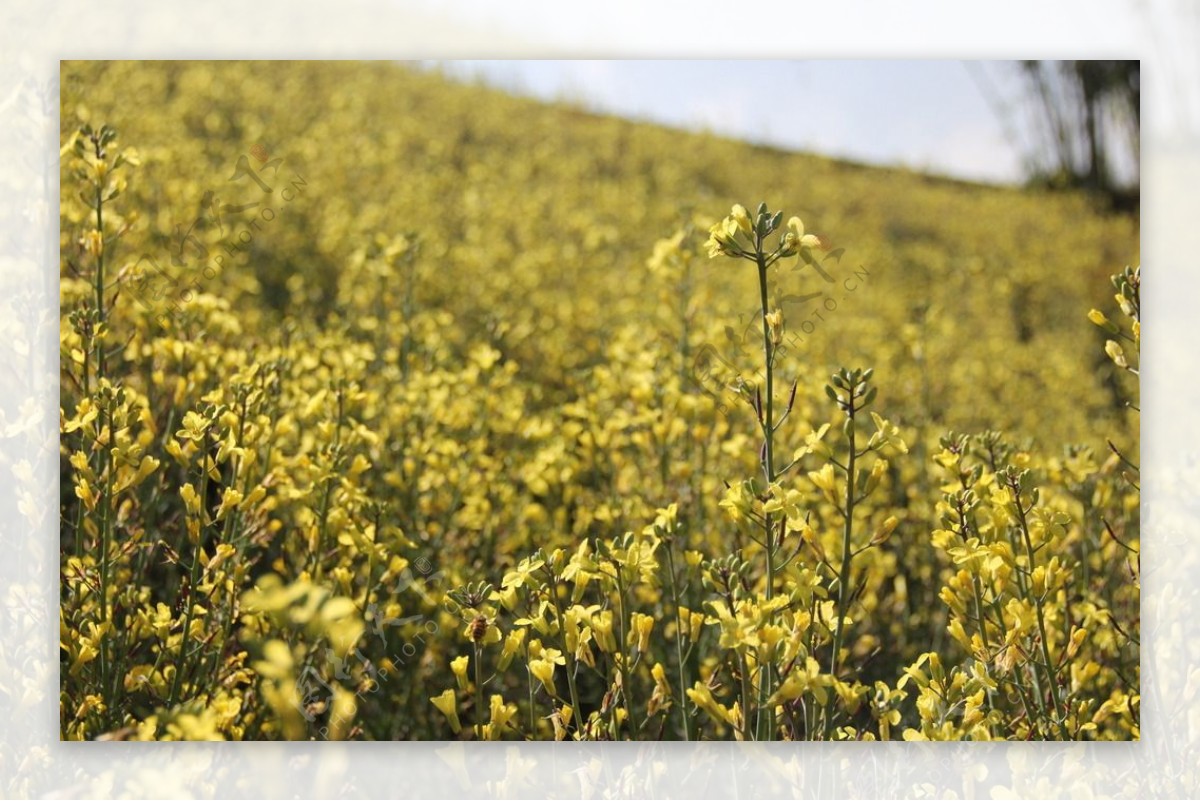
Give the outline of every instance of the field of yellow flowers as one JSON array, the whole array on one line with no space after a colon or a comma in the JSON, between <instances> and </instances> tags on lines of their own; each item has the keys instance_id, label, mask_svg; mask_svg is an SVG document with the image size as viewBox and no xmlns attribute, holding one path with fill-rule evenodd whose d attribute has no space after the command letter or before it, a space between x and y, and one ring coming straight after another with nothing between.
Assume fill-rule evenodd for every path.
<instances>
[{"instance_id":1,"label":"field of yellow flowers","mask_svg":"<svg viewBox=\"0 0 1200 801\"><path fill-rule=\"evenodd\" d=\"M1135 739L1139 736L1138 225L1078 196L986 187L796 154L513 98L391 63L63 62L61 72L61 736L65 739L739 739Z\"/></svg>"}]
</instances>

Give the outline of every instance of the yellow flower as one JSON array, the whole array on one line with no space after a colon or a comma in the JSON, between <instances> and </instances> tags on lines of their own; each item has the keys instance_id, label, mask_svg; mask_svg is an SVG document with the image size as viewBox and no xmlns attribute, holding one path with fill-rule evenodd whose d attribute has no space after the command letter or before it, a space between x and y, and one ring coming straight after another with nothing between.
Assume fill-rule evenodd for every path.
<instances>
[{"instance_id":1,"label":"yellow flower","mask_svg":"<svg viewBox=\"0 0 1200 801\"><path fill-rule=\"evenodd\" d=\"M511 586L498 591L494 591L489 599L497 601L507 610L512 611L516 608L519 598L516 586Z\"/></svg>"},{"instance_id":2,"label":"yellow flower","mask_svg":"<svg viewBox=\"0 0 1200 801\"><path fill-rule=\"evenodd\" d=\"M706 621L706 617L703 612L694 611L690 611L689 626L689 637L694 641L699 639L704 625Z\"/></svg>"},{"instance_id":3,"label":"yellow flower","mask_svg":"<svg viewBox=\"0 0 1200 801\"><path fill-rule=\"evenodd\" d=\"M788 232L785 236L785 247L789 253L801 248L823 248L828 245L823 238L817 235L805 233L805 227L800 217L792 216L787 222Z\"/></svg>"},{"instance_id":4,"label":"yellow flower","mask_svg":"<svg viewBox=\"0 0 1200 801\"><path fill-rule=\"evenodd\" d=\"M1103 312L1093 308L1088 312L1087 316L1090 321L1102 329L1107 333L1112 334L1116 334L1119 330L1118 326L1110 321Z\"/></svg>"},{"instance_id":5,"label":"yellow flower","mask_svg":"<svg viewBox=\"0 0 1200 801\"><path fill-rule=\"evenodd\" d=\"M819 471L809 471L808 476L812 483L826 495L831 500L835 499L836 484L834 470L832 464L825 464Z\"/></svg>"},{"instance_id":6,"label":"yellow flower","mask_svg":"<svg viewBox=\"0 0 1200 801\"><path fill-rule=\"evenodd\" d=\"M886 470L888 466L888 462L883 459L878 459L873 465L868 475L865 485L863 489L864 495L868 495L874 491Z\"/></svg>"},{"instance_id":7,"label":"yellow flower","mask_svg":"<svg viewBox=\"0 0 1200 801\"><path fill-rule=\"evenodd\" d=\"M783 332L783 316L781 310L777 309L765 315L771 341L774 345L778 345L782 342Z\"/></svg>"},{"instance_id":8,"label":"yellow flower","mask_svg":"<svg viewBox=\"0 0 1200 801\"><path fill-rule=\"evenodd\" d=\"M188 411L184 416L182 422L183 428L176 433L176 437L180 439L188 439L194 441L199 441L203 439L211 423L203 416L194 411Z\"/></svg>"},{"instance_id":9,"label":"yellow flower","mask_svg":"<svg viewBox=\"0 0 1200 801\"><path fill-rule=\"evenodd\" d=\"M593 616L591 626L595 640L600 649L607 653L614 653L617 649L613 633L613 610L604 610Z\"/></svg>"},{"instance_id":10,"label":"yellow flower","mask_svg":"<svg viewBox=\"0 0 1200 801\"><path fill-rule=\"evenodd\" d=\"M153 457L147 456L142 458L136 471L124 470L122 478L118 484L115 491L119 493L136 486L142 482L158 468L160 464L159 460Z\"/></svg>"},{"instance_id":11,"label":"yellow flower","mask_svg":"<svg viewBox=\"0 0 1200 801\"><path fill-rule=\"evenodd\" d=\"M77 718L86 716L94 711L99 712L103 712L107 708L102 699L99 695L91 694L87 694L76 713Z\"/></svg>"},{"instance_id":12,"label":"yellow flower","mask_svg":"<svg viewBox=\"0 0 1200 801\"><path fill-rule=\"evenodd\" d=\"M77 676L87 664L96 658L99 654L99 648L94 644L92 640L86 637L81 637L77 654L76 654L69 672L71 676Z\"/></svg>"},{"instance_id":13,"label":"yellow flower","mask_svg":"<svg viewBox=\"0 0 1200 801\"><path fill-rule=\"evenodd\" d=\"M458 734L461 730L461 724L458 715L455 693L453 689L447 689L441 694L430 699L435 706L448 720L454 733Z\"/></svg>"},{"instance_id":14,"label":"yellow flower","mask_svg":"<svg viewBox=\"0 0 1200 801\"><path fill-rule=\"evenodd\" d=\"M1045 592L1046 588L1047 571L1045 565L1039 565L1034 570L1031 576L1031 586L1035 595L1041 595Z\"/></svg>"},{"instance_id":15,"label":"yellow flower","mask_svg":"<svg viewBox=\"0 0 1200 801\"><path fill-rule=\"evenodd\" d=\"M451 669L456 678L459 688L463 690L467 689L469 685L467 675L469 660L468 656L464 655L451 660Z\"/></svg>"},{"instance_id":16,"label":"yellow flower","mask_svg":"<svg viewBox=\"0 0 1200 801\"><path fill-rule=\"evenodd\" d=\"M569 705L564 705L549 716L553 725L555 734L555 740L560 741L566 738L568 734L567 727L570 723L573 713L573 708Z\"/></svg>"},{"instance_id":17,"label":"yellow flower","mask_svg":"<svg viewBox=\"0 0 1200 801\"><path fill-rule=\"evenodd\" d=\"M710 227L709 231L710 235L705 244L709 257L714 258L721 255L736 255L740 250L736 244L735 237L739 229L737 222L732 217L728 217Z\"/></svg>"},{"instance_id":18,"label":"yellow flower","mask_svg":"<svg viewBox=\"0 0 1200 801\"><path fill-rule=\"evenodd\" d=\"M538 658L540 659L534 659L529 662L529 670L534 677L539 680L551 696L555 696L556 694L553 677L555 665L551 660Z\"/></svg>"},{"instance_id":19,"label":"yellow flower","mask_svg":"<svg viewBox=\"0 0 1200 801\"><path fill-rule=\"evenodd\" d=\"M222 520L231 509L235 509L242 501L242 493L232 487L228 487L223 491L222 500L215 517L216 520Z\"/></svg>"},{"instance_id":20,"label":"yellow flower","mask_svg":"<svg viewBox=\"0 0 1200 801\"><path fill-rule=\"evenodd\" d=\"M518 628L511 631L505 640L501 655L497 666L500 671L506 670L516 654L518 653L524 641L526 635L527 629L523 628Z\"/></svg>"},{"instance_id":21,"label":"yellow flower","mask_svg":"<svg viewBox=\"0 0 1200 801\"><path fill-rule=\"evenodd\" d=\"M194 487L191 483L186 483L180 489L180 495L184 501L185 507L191 516L200 514L200 499Z\"/></svg>"},{"instance_id":22,"label":"yellow flower","mask_svg":"<svg viewBox=\"0 0 1200 801\"><path fill-rule=\"evenodd\" d=\"M203 551L200 552L200 557L204 568L208 571L215 571L232 556L236 553L236 548L228 543L221 543L217 545L214 555L206 561Z\"/></svg>"},{"instance_id":23,"label":"yellow flower","mask_svg":"<svg viewBox=\"0 0 1200 801\"><path fill-rule=\"evenodd\" d=\"M93 492L86 478L79 478L75 491L76 496L83 502L88 511L93 511L97 503L97 496Z\"/></svg>"},{"instance_id":24,"label":"yellow flower","mask_svg":"<svg viewBox=\"0 0 1200 801\"><path fill-rule=\"evenodd\" d=\"M1122 346L1114 340L1107 340L1105 346L1105 351L1112 361L1120 368L1127 368L1128 364Z\"/></svg>"},{"instance_id":25,"label":"yellow flower","mask_svg":"<svg viewBox=\"0 0 1200 801\"><path fill-rule=\"evenodd\" d=\"M666 678L665 669L661 663L655 663L651 670L651 674L655 682L655 687L651 697L647 703L647 714L652 717L671 700L671 690Z\"/></svg>"},{"instance_id":26,"label":"yellow flower","mask_svg":"<svg viewBox=\"0 0 1200 801\"><path fill-rule=\"evenodd\" d=\"M524 558L515 569L506 573L502 580L502 588L506 589L524 586L534 586L537 582L535 572L544 566L544 559Z\"/></svg>"},{"instance_id":27,"label":"yellow flower","mask_svg":"<svg viewBox=\"0 0 1200 801\"><path fill-rule=\"evenodd\" d=\"M753 497L743 482L731 486L726 490L724 498L718 505L726 510L733 522L740 522L748 518L753 508Z\"/></svg>"},{"instance_id":28,"label":"yellow flower","mask_svg":"<svg viewBox=\"0 0 1200 801\"><path fill-rule=\"evenodd\" d=\"M94 258L98 258L103 252L104 246L102 234L96 230L91 230L84 235L82 240L83 248L88 254Z\"/></svg>"},{"instance_id":29,"label":"yellow flower","mask_svg":"<svg viewBox=\"0 0 1200 801\"><path fill-rule=\"evenodd\" d=\"M794 452L793 459L797 461L810 453L814 453L819 456L826 457L831 454L829 447L822 440L830 428L830 424L826 423L816 430L805 436L805 444Z\"/></svg>"},{"instance_id":30,"label":"yellow flower","mask_svg":"<svg viewBox=\"0 0 1200 801\"><path fill-rule=\"evenodd\" d=\"M715 700L709 687L698 680L694 687L686 691L688 698L699 708L707 713L716 720L736 727L739 721L736 713Z\"/></svg>"},{"instance_id":31,"label":"yellow flower","mask_svg":"<svg viewBox=\"0 0 1200 801\"><path fill-rule=\"evenodd\" d=\"M757 648L760 643L757 634L749 618L754 609L747 609L747 605L752 606L752 602L739 602L736 616L724 601L711 601L709 602L717 616L721 629L720 645L725 648L743 650L748 647Z\"/></svg>"},{"instance_id":32,"label":"yellow flower","mask_svg":"<svg viewBox=\"0 0 1200 801\"><path fill-rule=\"evenodd\" d=\"M1067 652L1068 659L1073 658L1078 651L1080 647L1088 637L1089 633L1086 628L1079 628L1072 631Z\"/></svg>"},{"instance_id":33,"label":"yellow flower","mask_svg":"<svg viewBox=\"0 0 1200 801\"><path fill-rule=\"evenodd\" d=\"M749 237L753 232L753 226L748 212L746 208L739 204L735 204L732 208L729 218L733 220L737 228Z\"/></svg>"},{"instance_id":34,"label":"yellow flower","mask_svg":"<svg viewBox=\"0 0 1200 801\"><path fill-rule=\"evenodd\" d=\"M633 613L631 620L630 640L632 645L635 638L638 651L645 654L649 649L650 643L650 636L652 632L654 621L650 616L640 613Z\"/></svg>"},{"instance_id":35,"label":"yellow flower","mask_svg":"<svg viewBox=\"0 0 1200 801\"><path fill-rule=\"evenodd\" d=\"M885 419L875 412L870 413L877 430L870 438L869 447L882 447L890 445L902 453L908 453L907 445L899 435L899 428Z\"/></svg>"},{"instance_id":36,"label":"yellow flower","mask_svg":"<svg viewBox=\"0 0 1200 801\"><path fill-rule=\"evenodd\" d=\"M689 638L693 640L698 639L704 620L704 615L701 613L695 613L685 607L678 608L678 616L680 632L679 636ZM695 622L698 617L699 623Z\"/></svg>"},{"instance_id":37,"label":"yellow flower","mask_svg":"<svg viewBox=\"0 0 1200 801\"><path fill-rule=\"evenodd\" d=\"M796 666L780 686L771 700L772 705L793 700L810 691L817 702L821 704L825 703L827 697L825 688L831 677L821 677L819 665L812 657L807 657L803 666Z\"/></svg>"},{"instance_id":38,"label":"yellow flower","mask_svg":"<svg viewBox=\"0 0 1200 801\"><path fill-rule=\"evenodd\" d=\"M577 652L580 646L581 639L586 641L585 631L591 631L587 628L593 614L600 609L595 605L588 607L580 605L575 605L566 610L563 615L563 630L566 646L569 652Z\"/></svg>"},{"instance_id":39,"label":"yellow flower","mask_svg":"<svg viewBox=\"0 0 1200 801\"><path fill-rule=\"evenodd\" d=\"M517 713L517 707L512 704L506 704L501 695L493 694L490 698L490 727L488 739L498 739L503 730Z\"/></svg>"},{"instance_id":40,"label":"yellow flower","mask_svg":"<svg viewBox=\"0 0 1200 801\"><path fill-rule=\"evenodd\" d=\"M669 693L669 686L667 685L666 678L665 669L661 663L655 663L651 670L652 677L654 678L656 685L664 686L664 687Z\"/></svg>"},{"instance_id":41,"label":"yellow flower","mask_svg":"<svg viewBox=\"0 0 1200 801\"><path fill-rule=\"evenodd\" d=\"M654 526L660 529L665 533L669 533L673 532L676 526L678 514L678 503L671 503L667 507L658 509L656 515Z\"/></svg>"},{"instance_id":42,"label":"yellow flower","mask_svg":"<svg viewBox=\"0 0 1200 801\"><path fill-rule=\"evenodd\" d=\"M896 516L892 515L885 519L885 520L876 531L870 541L870 545L879 545L886 542L898 524L898 520Z\"/></svg>"},{"instance_id":43,"label":"yellow flower","mask_svg":"<svg viewBox=\"0 0 1200 801\"><path fill-rule=\"evenodd\" d=\"M782 511L789 521L798 521L796 528L803 522L804 510L802 506L805 496L797 490L791 489L785 490L778 484L772 484L770 488L771 497L764 503L763 508L764 513L773 513Z\"/></svg>"}]
</instances>

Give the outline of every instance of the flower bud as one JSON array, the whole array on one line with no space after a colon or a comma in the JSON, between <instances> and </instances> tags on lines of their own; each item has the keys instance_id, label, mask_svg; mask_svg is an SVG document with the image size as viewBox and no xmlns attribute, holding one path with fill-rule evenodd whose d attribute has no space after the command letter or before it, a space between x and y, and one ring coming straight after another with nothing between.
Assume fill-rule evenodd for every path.
<instances>
[{"instance_id":1,"label":"flower bud","mask_svg":"<svg viewBox=\"0 0 1200 801\"><path fill-rule=\"evenodd\" d=\"M898 518L894 515L888 517L875 532L870 542L871 545L878 545L882 544L888 540L898 524Z\"/></svg>"},{"instance_id":2,"label":"flower bud","mask_svg":"<svg viewBox=\"0 0 1200 801\"><path fill-rule=\"evenodd\" d=\"M652 632L654 621L652 617L642 614L637 614L634 623L634 627L637 637L637 648L640 653L645 653L649 650L650 644L650 636Z\"/></svg>"},{"instance_id":3,"label":"flower bud","mask_svg":"<svg viewBox=\"0 0 1200 801\"><path fill-rule=\"evenodd\" d=\"M441 694L430 699L434 705L448 720L451 726L453 732L457 734L461 729L461 724L457 712L457 704L454 691L451 689L447 689Z\"/></svg>"},{"instance_id":4,"label":"flower bud","mask_svg":"<svg viewBox=\"0 0 1200 801\"><path fill-rule=\"evenodd\" d=\"M545 659L534 659L529 662L529 669L534 678L538 679L550 695L556 695L553 677L555 665L552 661Z\"/></svg>"},{"instance_id":5,"label":"flower bud","mask_svg":"<svg viewBox=\"0 0 1200 801\"><path fill-rule=\"evenodd\" d=\"M1113 362L1120 368L1126 368L1128 364L1122 348L1120 344L1113 340L1107 340L1105 347L1105 351Z\"/></svg>"},{"instance_id":6,"label":"flower bud","mask_svg":"<svg viewBox=\"0 0 1200 801\"><path fill-rule=\"evenodd\" d=\"M84 234L81 240L81 244L85 252L93 258L98 258L103 252L104 246L102 233L97 230L90 230Z\"/></svg>"},{"instance_id":7,"label":"flower bud","mask_svg":"<svg viewBox=\"0 0 1200 801\"><path fill-rule=\"evenodd\" d=\"M200 511L200 500L197 492L191 483L186 483L180 489L180 494L184 502L186 510L192 515L197 515Z\"/></svg>"},{"instance_id":8,"label":"flower bud","mask_svg":"<svg viewBox=\"0 0 1200 801\"><path fill-rule=\"evenodd\" d=\"M782 342L784 321L781 310L777 309L766 314L765 317L768 327L770 340L773 345L777 346Z\"/></svg>"},{"instance_id":9,"label":"flower bud","mask_svg":"<svg viewBox=\"0 0 1200 801\"><path fill-rule=\"evenodd\" d=\"M1112 334L1117 334L1119 330L1118 326L1110 321L1102 312L1096 309L1091 309L1088 313L1088 319L1094 324L1098 326L1107 333Z\"/></svg>"},{"instance_id":10,"label":"flower bud","mask_svg":"<svg viewBox=\"0 0 1200 801\"><path fill-rule=\"evenodd\" d=\"M458 687L464 691L468 688L467 670L469 662L469 657L464 655L451 660L451 669L457 681Z\"/></svg>"},{"instance_id":11,"label":"flower bud","mask_svg":"<svg viewBox=\"0 0 1200 801\"><path fill-rule=\"evenodd\" d=\"M888 462L884 459L878 459L872 467L865 484L864 491L864 495L870 494L878 485L881 478L888 466Z\"/></svg>"}]
</instances>

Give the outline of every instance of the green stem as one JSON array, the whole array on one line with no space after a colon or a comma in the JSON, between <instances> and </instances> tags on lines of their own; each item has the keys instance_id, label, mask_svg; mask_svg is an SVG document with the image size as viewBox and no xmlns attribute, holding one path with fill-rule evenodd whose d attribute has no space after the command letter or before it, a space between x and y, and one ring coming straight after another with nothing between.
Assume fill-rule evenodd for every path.
<instances>
[{"instance_id":1,"label":"green stem","mask_svg":"<svg viewBox=\"0 0 1200 801\"><path fill-rule=\"evenodd\" d=\"M566 638L566 625L558 595L557 577L551 576L549 591L553 601L560 630L566 671L572 706L572 720L577 721L580 714L580 708L574 673L575 663L575 655L569 649Z\"/></svg>"},{"instance_id":2,"label":"green stem","mask_svg":"<svg viewBox=\"0 0 1200 801\"><path fill-rule=\"evenodd\" d=\"M1033 694L1038 706L1039 712L1043 719L1048 716L1045 697L1041 685L1041 679L1037 670L1031 670L1030 673L1033 684ZM1015 572L1020 597L1025 598L1031 596L1026 575L1027 570L1022 570L1018 564L1018 568ZM1016 535L1010 527L1009 532L1009 543L1014 554L1018 552L1021 546ZM1030 719L1032 727L1034 721L1031 715Z\"/></svg>"},{"instance_id":3,"label":"green stem","mask_svg":"<svg viewBox=\"0 0 1200 801\"><path fill-rule=\"evenodd\" d=\"M536 722L535 701L534 678L528 668L528 665L530 660L528 638L524 644L524 654L526 667L528 675L528 690L529 716L530 731L529 729L529 739L534 740L537 738L537 729ZM573 710L573 717L578 714L577 710Z\"/></svg>"},{"instance_id":4,"label":"green stem","mask_svg":"<svg viewBox=\"0 0 1200 801\"><path fill-rule=\"evenodd\" d=\"M686 699L686 693L688 686L685 661L682 648L682 640L685 623L682 619L680 611L677 582L673 556L673 541L667 544L667 552L670 586L676 619L676 637L677 667L679 678L679 707L683 725L685 741L690 741L690 730Z\"/></svg>"},{"instance_id":5,"label":"green stem","mask_svg":"<svg viewBox=\"0 0 1200 801\"><path fill-rule=\"evenodd\" d=\"M620 573L621 566L614 564L618 591L618 618L620 637L617 650L621 660L621 696L626 710L629 730L634 733L636 729L630 695L631 674L630 669L631 660L627 651L628 645L628 631L626 623L626 617L625 586Z\"/></svg>"},{"instance_id":6,"label":"green stem","mask_svg":"<svg viewBox=\"0 0 1200 801\"><path fill-rule=\"evenodd\" d=\"M846 467L847 479L846 500L842 548L842 558L838 579L837 617L830 664L830 674L836 679L840 666L840 652L842 647L844 623L850 594L849 589L853 553L852 548L853 516L855 505L855 474L857 453L854 420L855 406L854 385L847 390L847 404L846 411L849 422L849 454ZM832 693L824 728L827 735L832 721Z\"/></svg>"},{"instance_id":7,"label":"green stem","mask_svg":"<svg viewBox=\"0 0 1200 801\"><path fill-rule=\"evenodd\" d=\"M104 278L103 211L102 185L98 183L96 187L96 202L95 206L97 231L101 241L100 251L97 257L95 284L95 299L98 315L98 326L103 326L105 322L104 291ZM100 379L105 375L105 358L103 338L96 337L97 359L97 374Z\"/></svg>"},{"instance_id":8,"label":"green stem","mask_svg":"<svg viewBox=\"0 0 1200 801\"><path fill-rule=\"evenodd\" d=\"M109 619L108 581L111 515L109 508L111 504L112 468L110 455L115 433L112 417L112 406L110 400L107 406L110 441L97 452L97 477L108 471L101 528L100 583L100 615L102 624ZM105 322L104 295L103 209L102 184L98 182L96 186L95 204L96 228L101 240L100 251L96 257L95 300L97 311L96 329L103 329ZM106 701L111 705L108 682L110 671L109 637L106 633L101 640L101 686ZM100 387L105 376L105 351L104 342L99 330L93 330L93 342L96 352L97 387ZM96 148L98 160L100 155L100 147L97 143ZM97 433L102 434L103 424Z\"/></svg>"},{"instance_id":9,"label":"green stem","mask_svg":"<svg viewBox=\"0 0 1200 801\"><path fill-rule=\"evenodd\" d=\"M1048 683L1048 691L1054 710L1056 724L1063 719L1057 697L1055 673L1049 648L1044 613L1044 605L1041 597L1031 592L1034 602L1044 662ZM1019 484L1014 481L1010 481L1010 488L1014 494L1014 500L1018 514L1018 518L1029 561L1028 569L1032 572L1034 565L1034 552L1025 514L1030 510L1024 508L1021 502Z\"/></svg>"},{"instance_id":10,"label":"green stem","mask_svg":"<svg viewBox=\"0 0 1200 801\"><path fill-rule=\"evenodd\" d=\"M987 624L982 605L982 589L979 577L975 575L973 579L976 613L985 655L989 662L991 658L991 650L988 635L986 630ZM994 709L994 692L989 687L986 694L988 700L989 710ZM989 722L988 729L991 733L992 726Z\"/></svg>"},{"instance_id":11,"label":"green stem","mask_svg":"<svg viewBox=\"0 0 1200 801\"><path fill-rule=\"evenodd\" d=\"M482 646L476 643L474 657L475 689L475 699L476 739L483 739L483 692L482 669Z\"/></svg>"},{"instance_id":12,"label":"green stem","mask_svg":"<svg viewBox=\"0 0 1200 801\"><path fill-rule=\"evenodd\" d=\"M109 443L101 448L99 457L102 474L106 474L101 527L100 604L100 615L102 624L110 619L109 582L113 492L113 479L114 467L112 463L111 449L114 445L115 427L113 416L114 402L111 398L106 401L107 426L109 430ZM101 684L103 696L110 707L107 713L112 714L109 681L111 674L111 657L109 649L110 634L106 631L101 640Z\"/></svg>"},{"instance_id":13,"label":"green stem","mask_svg":"<svg viewBox=\"0 0 1200 801\"><path fill-rule=\"evenodd\" d=\"M200 456L201 480L199 522L198 532L192 555L189 585L187 589L187 605L176 667L176 671L167 705L169 709L174 706L181 688L181 684L186 665L188 640L196 602L196 595L200 577L200 555L202 550L205 519L205 506L208 493L209 472L207 463L210 450L209 433L206 429L202 442Z\"/></svg>"},{"instance_id":14,"label":"green stem","mask_svg":"<svg viewBox=\"0 0 1200 801\"><path fill-rule=\"evenodd\" d=\"M773 437L774 431L773 396L773 347L768 320L767 263L759 242L756 255L758 270L766 379L765 398L765 415L761 422L764 436L764 451L763 470L769 487L775 481ZM773 522L771 514L766 514L764 523L766 570L766 597L768 601L773 600L775 577L775 545L773 541ZM762 694L759 712L760 717L765 708L765 725L768 733L775 731L774 712L768 701L774 691L773 665L769 661L763 666L764 672L761 690ZM773 612L768 615L768 623L773 623Z\"/></svg>"},{"instance_id":15,"label":"green stem","mask_svg":"<svg viewBox=\"0 0 1200 801\"><path fill-rule=\"evenodd\" d=\"M76 514L74 531L75 535L76 556L82 561L84 549L84 529L83 524L85 507L81 500L76 506ZM90 355L91 343L86 343L83 349L84 359L82 367L82 398L90 397ZM79 432L79 447L81 452L86 450L86 434L82 428Z\"/></svg>"},{"instance_id":16,"label":"green stem","mask_svg":"<svg viewBox=\"0 0 1200 801\"><path fill-rule=\"evenodd\" d=\"M749 711L751 694L747 661L743 653L738 652L739 665L741 676L742 706L742 728L744 741L751 741L755 739L750 728Z\"/></svg>"},{"instance_id":17,"label":"green stem","mask_svg":"<svg viewBox=\"0 0 1200 801\"><path fill-rule=\"evenodd\" d=\"M410 365L410 359L413 343L413 318L415 271L415 254L411 249L405 254L406 264L405 296L403 303L403 315L405 331L400 350L402 376L406 384L409 375Z\"/></svg>"}]
</instances>

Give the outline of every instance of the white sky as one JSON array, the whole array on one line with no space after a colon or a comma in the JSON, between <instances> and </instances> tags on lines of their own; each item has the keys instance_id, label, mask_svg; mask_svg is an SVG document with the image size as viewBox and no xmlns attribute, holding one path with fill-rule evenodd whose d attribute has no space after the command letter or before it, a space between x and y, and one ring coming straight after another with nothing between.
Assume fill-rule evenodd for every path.
<instances>
[{"instance_id":1,"label":"white sky","mask_svg":"<svg viewBox=\"0 0 1200 801\"><path fill-rule=\"evenodd\" d=\"M957 177L1011 183L1023 178L1022 150L1012 139L1029 140L1021 115L1002 111L1003 100L1016 97L1010 62L919 61L542 61L431 61L453 76L476 78L500 88L545 99L570 99L594 109L693 129L702 128L730 136L876 164L901 165Z\"/></svg>"}]
</instances>

